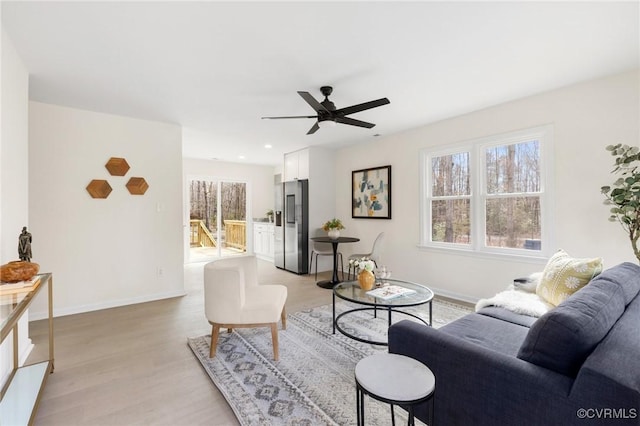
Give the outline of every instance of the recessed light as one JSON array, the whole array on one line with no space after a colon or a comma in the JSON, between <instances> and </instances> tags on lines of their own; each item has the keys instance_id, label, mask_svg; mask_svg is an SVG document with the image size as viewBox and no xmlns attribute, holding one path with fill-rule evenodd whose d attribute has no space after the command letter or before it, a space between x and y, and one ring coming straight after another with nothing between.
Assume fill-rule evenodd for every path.
<instances>
[{"instance_id":1,"label":"recessed light","mask_svg":"<svg viewBox=\"0 0 640 426\"><path fill-rule=\"evenodd\" d=\"M377 133L372 136L377 137L382 136L379 134Z\"/></svg>"},{"instance_id":2,"label":"recessed light","mask_svg":"<svg viewBox=\"0 0 640 426\"><path fill-rule=\"evenodd\" d=\"M264 148L268 149L272 148L272 145L268 144L266 144L265 143Z\"/></svg>"},{"instance_id":3,"label":"recessed light","mask_svg":"<svg viewBox=\"0 0 640 426\"><path fill-rule=\"evenodd\" d=\"M238 158L241 159L245 159L245 156L243 155L239 155Z\"/></svg>"}]
</instances>

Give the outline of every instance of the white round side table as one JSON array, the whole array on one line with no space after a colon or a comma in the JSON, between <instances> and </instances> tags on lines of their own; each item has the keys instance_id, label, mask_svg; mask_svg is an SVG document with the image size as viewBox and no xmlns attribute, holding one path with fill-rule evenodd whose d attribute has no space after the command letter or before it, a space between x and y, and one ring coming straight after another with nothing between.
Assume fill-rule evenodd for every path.
<instances>
[{"instance_id":1,"label":"white round side table","mask_svg":"<svg viewBox=\"0 0 640 426\"><path fill-rule=\"evenodd\" d=\"M356 392L357 426L364 426L364 395L368 395L372 398L391 405L392 425L395 425L394 405L403 405L408 407L408 426L414 426L415 422L413 410L414 405L430 400L431 404L428 425L433 426L433 421L435 382L435 377L429 368L417 360L403 355L384 353L374 355L364 358L358 362L355 368Z\"/></svg>"}]
</instances>

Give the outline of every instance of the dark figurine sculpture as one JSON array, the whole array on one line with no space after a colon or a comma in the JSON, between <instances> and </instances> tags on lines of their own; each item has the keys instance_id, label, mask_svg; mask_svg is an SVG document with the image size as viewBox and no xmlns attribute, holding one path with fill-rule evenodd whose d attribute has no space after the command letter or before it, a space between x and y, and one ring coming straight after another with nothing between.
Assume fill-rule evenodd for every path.
<instances>
[{"instance_id":1,"label":"dark figurine sculpture","mask_svg":"<svg viewBox=\"0 0 640 426\"><path fill-rule=\"evenodd\" d=\"M22 261L30 262L32 257L31 245L32 239L32 234L27 231L26 225L22 230L21 234L19 236L19 244L18 248L19 258Z\"/></svg>"}]
</instances>

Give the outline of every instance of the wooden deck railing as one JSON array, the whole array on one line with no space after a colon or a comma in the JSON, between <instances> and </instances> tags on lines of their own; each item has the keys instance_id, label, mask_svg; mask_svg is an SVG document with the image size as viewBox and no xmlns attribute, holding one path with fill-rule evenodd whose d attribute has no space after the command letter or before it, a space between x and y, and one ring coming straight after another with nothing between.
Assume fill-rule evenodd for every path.
<instances>
[{"instance_id":1,"label":"wooden deck railing","mask_svg":"<svg viewBox=\"0 0 640 426\"><path fill-rule=\"evenodd\" d=\"M227 247L235 248L246 252L246 221L234 220L224 220L225 230L225 242Z\"/></svg>"},{"instance_id":2,"label":"wooden deck railing","mask_svg":"<svg viewBox=\"0 0 640 426\"><path fill-rule=\"evenodd\" d=\"M190 220L190 244L193 248L194 246L203 247L215 247L217 246L214 238L210 231L206 227L202 220Z\"/></svg>"}]
</instances>

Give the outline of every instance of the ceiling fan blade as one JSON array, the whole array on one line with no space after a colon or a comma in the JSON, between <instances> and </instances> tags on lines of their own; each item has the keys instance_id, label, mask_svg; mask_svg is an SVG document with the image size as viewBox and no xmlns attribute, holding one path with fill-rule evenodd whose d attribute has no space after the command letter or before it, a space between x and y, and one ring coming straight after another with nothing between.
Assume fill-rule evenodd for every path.
<instances>
[{"instance_id":1,"label":"ceiling fan blade","mask_svg":"<svg viewBox=\"0 0 640 426\"><path fill-rule=\"evenodd\" d=\"M261 117L261 119L288 119L307 118L317 118L316 114L311 116L286 116L268 117Z\"/></svg>"},{"instance_id":2,"label":"ceiling fan blade","mask_svg":"<svg viewBox=\"0 0 640 426\"><path fill-rule=\"evenodd\" d=\"M369 109L377 107L391 103L387 98L382 98L380 99L368 102L339 109L334 111L334 115L344 116Z\"/></svg>"},{"instance_id":3,"label":"ceiling fan blade","mask_svg":"<svg viewBox=\"0 0 640 426\"><path fill-rule=\"evenodd\" d=\"M375 124L362 121L347 117L335 117L334 120L339 123L345 124L362 127L368 128L372 128L376 125Z\"/></svg>"},{"instance_id":4,"label":"ceiling fan blade","mask_svg":"<svg viewBox=\"0 0 640 426\"><path fill-rule=\"evenodd\" d=\"M319 128L318 122L316 122L307 133L307 135L309 135L315 133Z\"/></svg>"},{"instance_id":5,"label":"ceiling fan blade","mask_svg":"<svg viewBox=\"0 0 640 426\"><path fill-rule=\"evenodd\" d=\"M329 112L326 108L313 97L310 93L301 91L296 92L316 111L319 112Z\"/></svg>"}]
</instances>

